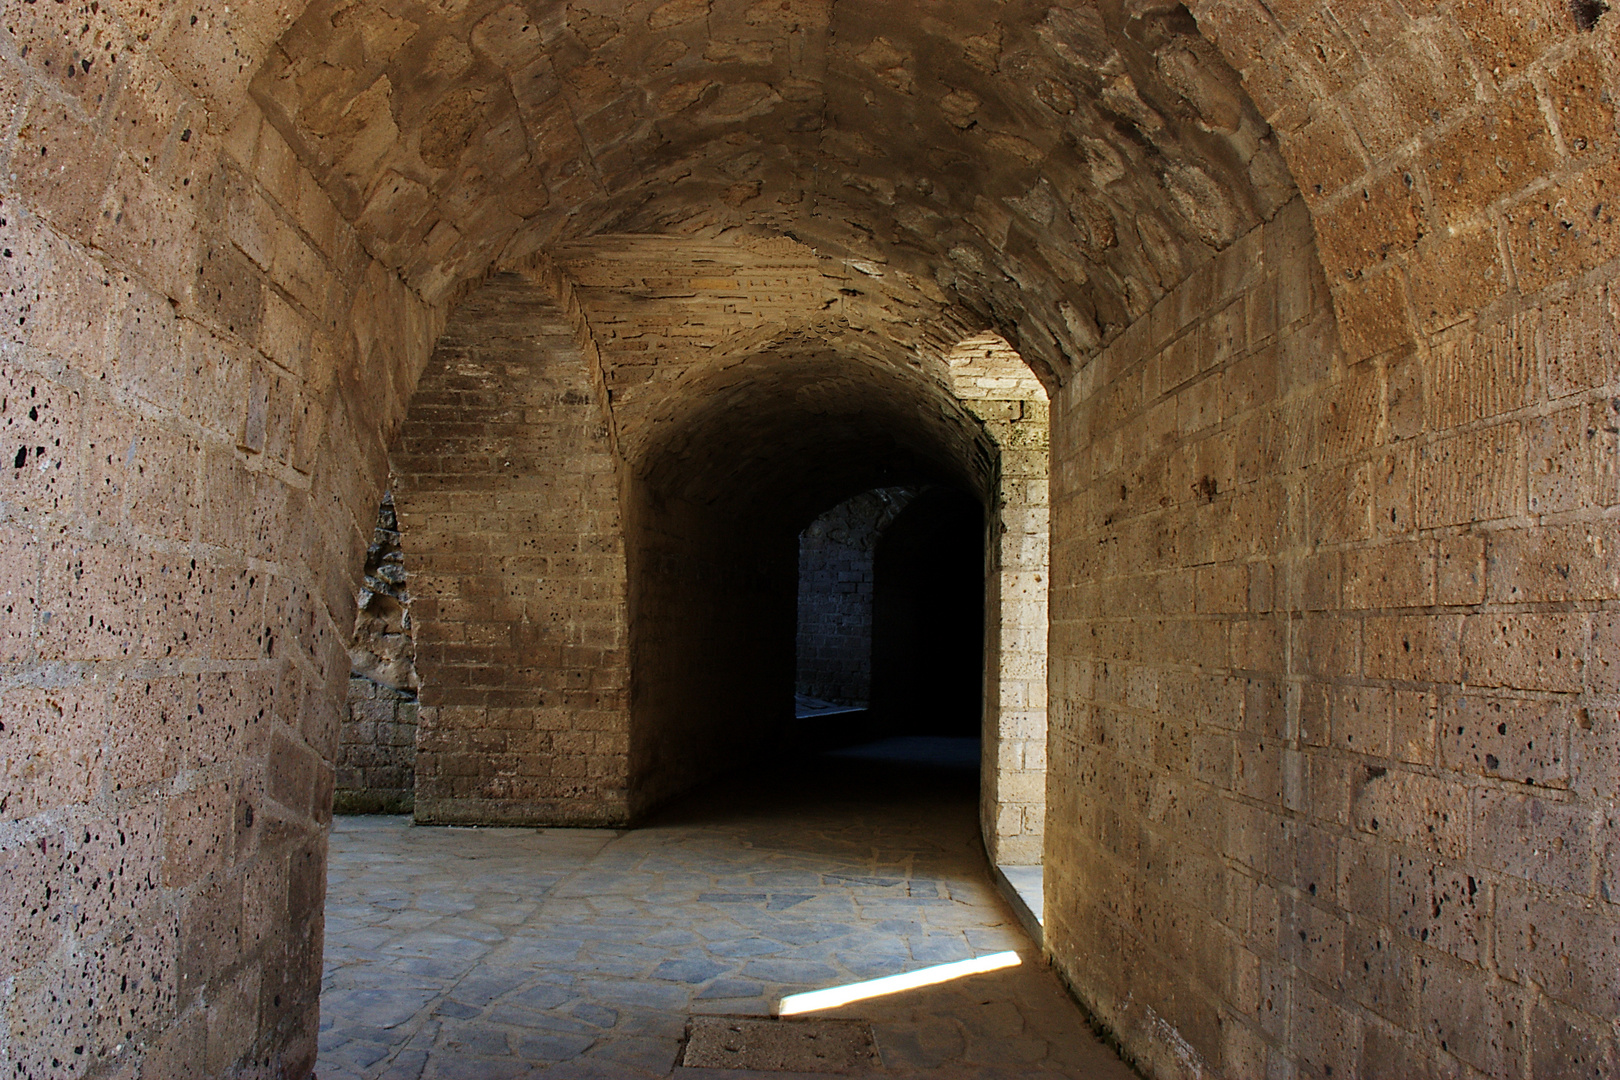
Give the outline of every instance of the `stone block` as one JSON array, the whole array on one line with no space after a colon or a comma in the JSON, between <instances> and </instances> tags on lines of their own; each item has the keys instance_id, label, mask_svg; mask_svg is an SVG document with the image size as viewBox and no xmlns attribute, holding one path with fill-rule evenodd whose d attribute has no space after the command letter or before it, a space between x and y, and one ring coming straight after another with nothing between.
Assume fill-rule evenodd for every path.
<instances>
[{"instance_id":1,"label":"stone block","mask_svg":"<svg viewBox=\"0 0 1620 1080\"><path fill-rule=\"evenodd\" d=\"M1478 604L1483 602L1486 588L1485 559L1485 539L1481 536L1462 534L1442 538L1439 543L1436 599L1439 604L1449 606Z\"/></svg>"},{"instance_id":2,"label":"stone block","mask_svg":"<svg viewBox=\"0 0 1620 1080\"><path fill-rule=\"evenodd\" d=\"M1404 770L1372 766L1361 769L1352 794L1351 816L1356 830L1449 859L1462 859L1468 854L1470 809L1468 791L1463 785Z\"/></svg>"},{"instance_id":3,"label":"stone block","mask_svg":"<svg viewBox=\"0 0 1620 1080\"><path fill-rule=\"evenodd\" d=\"M1338 686L1331 695L1332 725L1332 745L1351 752L1386 757L1390 754L1391 723L1390 692L1382 688L1361 686Z\"/></svg>"},{"instance_id":4,"label":"stone block","mask_svg":"<svg viewBox=\"0 0 1620 1080\"><path fill-rule=\"evenodd\" d=\"M1499 890L1496 906L1496 956L1501 969L1522 980L1534 980L1553 1001L1593 1015L1612 1016L1620 1005L1620 932L1610 906L1515 882L1509 882Z\"/></svg>"},{"instance_id":5,"label":"stone block","mask_svg":"<svg viewBox=\"0 0 1620 1080\"><path fill-rule=\"evenodd\" d=\"M1595 1022L1587 1016L1537 1003L1533 1008L1528 1041L1530 1045L1530 1075L1538 1077L1563 1074L1584 1077L1599 1077L1620 1072L1620 1042L1610 1026Z\"/></svg>"},{"instance_id":6,"label":"stone block","mask_svg":"<svg viewBox=\"0 0 1620 1080\"><path fill-rule=\"evenodd\" d=\"M200 233L195 200L177 191L165 178L152 176L141 164L125 153L116 162L92 237L93 244L136 272L167 296L181 298L192 283L193 261Z\"/></svg>"},{"instance_id":7,"label":"stone block","mask_svg":"<svg viewBox=\"0 0 1620 1080\"><path fill-rule=\"evenodd\" d=\"M0 863L6 870L0 889L11 915L0 935L0 955L10 971L21 972L31 968L61 945L66 928L63 924L68 917L63 877L67 857L66 838L60 829L47 828L22 835L0 847Z\"/></svg>"},{"instance_id":8,"label":"stone block","mask_svg":"<svg viewBox=\"0 0 1620 1080\"><path fill-rule=\"evenodd\" d=\"M1533 84L1523 83L1503 93L1493 106L1481 110L1438 139L1428 151L1423 165L1436 206L1447 221L1460 221L1474 217L1503 196L1517 192L1549 170L1555 158L1552 133L1548 130Z\"/></svg>"},{"instance_id":9,"label":"stone block","mask_svg":"<svg viewBox=\"0 0 1620 1080\"><path fill-rule=\"evenodd\" d=\"M1523 1052L1523 1025L1517 1022L1522 1007L1517 986L1495 981L1481 968L1461 964L1453 960L1425 956L1417 958L1415 979L1420 1030L1435 1046L1487 1074L1501 1075L1515 1066Z\"/></svg>"},{"instance_id":10,"label":"stone block","mask_svg":"<svg viewBox=\"0 0 1620 1080\"><path fill-rule=\"evenodd\" d=\"M1429 606L1435 598L1436 563L1433 548L1428 543L1386 543L1376 547L1351 550L1344 554L1344 598L1346 607L1354 609L1378 609Z\"/></svg>"},{"instance_id":11,"label":"stone block","mask_svg":"<svg viewBox=\"0 0 1620 1080\"><path fill-rule=\"evenodd\" d=\"M104 692L90 688L46 690L19 687L0 693L0 779L0 820L17 821L45 811L87 802L100 792L103 772L103 744L107 730Z\"/></svg>"},{"instance_id":12,"label":"stone block","mask_svg":"<svg viewBox=\"0 0 1620 1080\"><path fill-rule=\"evenodd\" d=\"M22 368L9 359L0 358L0 392L5 403L0 409L0 432L5 480L5 500L23 513L50 515L66 510L81 484L80 433L84 410L82 395L38 373Z\"/></svg>"},{"instance_id":13,"label":"stone block","mask_svg":"<svg viewBox=\"0 0 1620 1080\"><path fill-rule=\"evenodd\" d=\"M1520 424L1506 423L1425 445L1418 453L1417 526L1427 528L1491 520L1517 514L1523 505L1521 485L1523 448Z\"/></svg>"},{"instance_id":14,"label":"stone block","mask_svg":"<svg viewBox=\"0 0 1620 1080\"><path fill-rule=\"evenodd\" d=\"M1447 683L1458 679L1465 654L1473 663L1478 654L1468 649L1474 642L1466 638L1467 620L1459 616L1433 615L1371 617L1364 620L1363 636L1365 652L1364 673L1371 678Z\"/></svg>"},{"instance_id":15,"label":"stone block","mask_svg":"<svg viewBox=\"0 0 1620 1080\"><path fill-rule=\"evenodd\" d=\"M1323 267L1330 280L1353 277L1392 256L1415 246L1424 231L1422 205L1409 174L1396 171L1350 191L1332 210L1319 211L1313 215L1321 248Z\"/></svg>"},{"instance_id":16,"label":"stone block","mask_svg":"<svg viewBox=\"0 0 1620 1080\"><path fill-rule=\"evenodd\" d=\"M1549 397L1557 399L1611 383L1619 366L1612 302L1613 290L1605 286L1576 288L1569 296L1543 303L1542 345L1547 371L1547 389Z\"/></svg>"},{"instance_id":17,"label":"stone block","mask_svg":"<svg viewBox=\"0 0 1620 1080\"><path fill-rule=\"evenodd\" d=\"M1564 527L1544 526L1531 530L1508 530L1492 533L1487 564L1488 600L1501 603L1560 601L1604 601L1620 596L1620 556L1614 552L1603 529L1584 523Z\"/></svg>"},{"instance_id":18,"label":"stone block","mask_svg":"<svg viewBox=\"0 0 1620 1080\"><path fill-rule=\"evenodd\" d=\"M120 153L115 142L97 138L93 122L76 104L42 94L33 98L16 136L16 149L11 158L11 170L17 175L10 186L31 206L36 207L66 235L82 242L88 240L96 224L101 204Z\"/></svg>"},{"instance_id":19,"label":"stone block","mask_svg":"<svg viewBox=\"0 0 1620 1080\"><path fill-rule=\"evenodd\" d=\"M1536 313L1531 311L1482 328L1459 327L1447 333L1426 356L1425 423L1429 430L1443 431L1516 411L1532 403L1538 395Z\"/></svg>"},{"instance_id":20,"label":"stone block","mask_svg":"<svg viewBox=\"0 0 1620 1080\"><path fill-rule=\"evenodd\" d=\"M1391 857L1389 922L1409 940L1443 951L1470 965L1482 965L1489 936L1489 882L1458 866L1439 863L1425 857L1409 857L1397 854Z\"/></svg>"},{"instance_id":21,"label":"stone block","mask_svg":"<svg viewBox=\"0 0 1620 1080\"><path fill-rule=\"evenodd\" d=\"M1555 889L1580 894L1589 892L1593 861L1593 810L1578 804L1558 801L1542 793L1532 794L1481 788L1472 793L1472 850L1482 866Z\"/></svg>"},{"instance_id":22,"label":"stone block","mask_svg":"<svg viewBox=\"0 0 1620 1080\"><path fill-rule=\"evenodd\" d=\"M1508 275L1495 228L1487 224L1469 228L1453 227L1427 237L1417 250L1409 270L1413 303L1420 328L1432 334L1460 324L1507 291Z\"/></svg>"},{"instance_id":23,"label":"stone block","mask_svg":"<svg viewBox=\"0 0 1620 1080\"><path fill-rule=\"evenodd\" d=\"M1344 984L1349 998L1379 1018L1401 1027L1411 1027L1413 1012L1413 964L1407 948L1399 938L1359 924L1352 926L1346 945ZM1372 1044L1369 1032L1369 1052Z\"/></svg>"},{"instance_id":24,"label":"stone block","mask_svg":"<svg viewBox=\"0 0 1620 1080\"><path fill-rule=\"evenodd\" d=\"M1569 774L1568 741L1573 722L1572 710L1566 704L1536 700L1530 701L1474 696L1448 697L1439 725L1439 760L1444 767L1538 786L1560 788L1567 786Z\"/></svg>"},{"instance_id":25,"label":"stone block","mask_svg":"<svg viewBox=\"0 0 1620 1080\"><path fill-rule=\"evenodd\" d=\"M1334 282L1333 300L1342 336L1346 362L1354 364L1372 357L1406 350L1416 341L1416 334L1407 305L1405 276L1397 267L1386 267L1380 271L1355 280Z\"/></svg>"},{"instance_id":26,"label":"stone block","mask_svg":"<svg viewBox=\"0 0 1620 1080\"><path fill-rule=\"evenodd\" d=\"M1528 466L1528 508L1535 513L1553 513L1578 509L1596 502L1592 480L1593 464L1586 407L1577 405L1527 422L1525 426Z\"/></svg>"},{"instance_id":27,"label":"stone block","mask_svg":"<svg viewBox=\"0 0 1620 1080\"><path fill-rule=\"evenodd\" d=\"M1613 258L1620 249L1620 233L1603 189L1602 166L1560 180L1536 192L1506 211L1507 243L1522 293L1535 294L1555 282L1571 279Z\"/></svg>"},{"instance_id":28,"label":"stone block","mask_svg":"<svg viewBox=\"0 0 1620 1080\"><path fill-rule=\"evenodd\" d=\"M65 540L54 541L44 554L40 610L40 654L45 658L120 659L138 654L142 638L143 593L151 563L147 557L116 541L92 542Z\"/></svg>"},{"instance_id":29,"label":"stone block","mask_svg":"<svg viewBox=\"0 0 1620 1080\"><path fill-rule=\"evenodd\" d=\"M1472 615L1462 620L1461 646L1464 681L1479 686L1571 693L1581 690L1590 632L1588 618L1578 613L1552 614L1504 613Z\"/></svg>"},{"instance_id":30,"label":"stone block","mask_svg":"<svg viewBox=\"0 0 1620 1080\"><path fill-rule=\"evenodd\" d=\"M226 868L232 858L235 827L236 798L231 781L215 781L171 796L165 804L164 817L162 879L165 887L182 888Z\"/></svg>"}]
</instances>

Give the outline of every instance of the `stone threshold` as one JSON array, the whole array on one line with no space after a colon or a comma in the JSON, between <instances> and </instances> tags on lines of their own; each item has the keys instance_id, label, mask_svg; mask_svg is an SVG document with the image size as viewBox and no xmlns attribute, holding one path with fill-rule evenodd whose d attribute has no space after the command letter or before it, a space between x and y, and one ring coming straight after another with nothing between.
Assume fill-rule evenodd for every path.
<instances>
[{"instance_id":1,"label":"stone threshold","mask_svg":"<svg viewBox=\"0 0 1620 1080\"><path fill-rule=\"evenodd\" d=\"M998 887L1034 943L1044 949L1043 924L1043 865L993 864L993 877Z\"/></svg>"}]
</instances>

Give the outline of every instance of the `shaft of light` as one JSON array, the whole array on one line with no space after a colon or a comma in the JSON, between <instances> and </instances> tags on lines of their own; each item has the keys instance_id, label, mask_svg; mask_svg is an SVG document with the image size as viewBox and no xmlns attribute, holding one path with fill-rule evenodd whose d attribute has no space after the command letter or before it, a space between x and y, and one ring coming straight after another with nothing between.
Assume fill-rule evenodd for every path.
<instances>
[{"instance_id":1,"label":"shaft of light","mask_svg":"<svg viewBox=\"0 0 1620 1080\"><path fill-rule=\"evenodd\" d=\"M1019 965L1022 960L1016 951L1004 951L967 960L934 966L914 971L832 988L791 995L781 1000L777 1014L784 1016L834 1008L854 1002L904 991L943 983L967 976L989 972Z\"/></svg>"}]
</instances>

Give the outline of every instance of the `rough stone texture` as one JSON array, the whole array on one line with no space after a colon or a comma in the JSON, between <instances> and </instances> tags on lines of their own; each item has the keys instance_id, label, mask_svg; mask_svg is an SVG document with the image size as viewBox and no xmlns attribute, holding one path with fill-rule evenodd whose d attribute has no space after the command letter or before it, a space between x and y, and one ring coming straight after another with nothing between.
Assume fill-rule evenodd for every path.
<instances>
[{"instance_id":1,"label":"rough stone texture","mask_svg":"<svg viewBox=\"0 0 1620 1080\"><path fill-rule=\"evenodd\" d=\"M351 670L345 716L339 728L333 811L337 813L395 813L412 811L414 804L418 680L415 668L405 567L391 491L383 499L366 559L364 584L358 596L354 635L349 651Z\"/></svg>"},{"instance_id":2,"label":"rough stone texture","mask_svg":"<svg viewBox=\"0 0 1620 1080\"><path fill-rule=\"evenodd\" d=\"M416 696L358 675L351 677L346 704L346 715L340 729L335 768L334 812L340 814L386 813L408 813L414 810L416 745L419 706Z\"/></svg>"},{"instance_id":3,"label":"rough stone texture","mask_svg":"<svg viewBox=\"0 0 1620 1080\"><path fill-rule=\"evenodd\" d=\"M1159 1074L1209 1069L1242 1076L1254 1060L1292 1060L1308 1074L1519 1075L1527 1056L1554 1063L1534 1075L1577 1075L1612 1049L1565 1054L1521 1018L1544 1010L1589 1033L1613 1020L1610 1000L1537 966L1545 950L1605 969L1613 931L1598 850L1612 825L1614 745L1593 752L1612 705L1597 656L1605 646L1607 525L1590 515L1528 517L1525 431L1545 412L1534 313L1505 313L1519 332L1480 331L1481 344L1441 334L1431 353L1400 351L1354 362L1341 350L1303 205L1293 205L1181 287L1209 301L1190 313L1172 293L1165 314L1107 348L1056 401L1055 456L1088 464L1065 472L1054 492L1054 563L1067 573L1054 597L1051 761L1045 938L1061 966L1108 1024ZM1491 363L1426 377L1422 366L1452 364L1459 344ZM1578 911L1590 923L1571 938L1555 920ZM1083 454L1081 448L1124 444L1132 454Z\"/></svg>"},{"instance_id":4,"label":"rough stone texture","mask_svg":"<svg viewBox=\"0 0 1620 1080\"><path fill-rule=\"evenodd\" d=\"M289 21L284 5L266 4L225 16L121 5L7 5L0 26L0 421L8 443L4 480L0 682L0 860L7 898L0 962L0 1072L18 1077L306 1075L314 1059L327 830L356 589L385 471L382 449L439 326L432 308L371 262L319 186L245 98L245 80Z\"/></svg>"},{"instance_id":5,"label":"rough stone texture","mask_svg":"<svg viewBox=\"0 0 1620 1080\"><path fill-rule=\"evenodd\" d=\"M986 317L1030 360L1056 373L1137 318L1189 269L1275 211L1293 190L1275 141L1233 74L1181 8L1022 8L1015 16L989 0L938 7L746 0L671 6L646 0L599 10L574 4L312 2L253 79L253 92L364 240L424 295L436 299L495 257L513 258L604 233L790 235L875 270L863 294L913 298L921 316L958 302ZM889 326L896 335L929 334L927 326Z\"/></svg>"},{"instance_id":6,"label":"rough stone texture","mask_svg":"<svg viewBox=\"0 0 1620 1080\"><path fill-rule=\"evenodd\" d=\"M760 689L734 679L756 643L700 636L754 618L786 686L792 610L758 573L793 578L792 536L821 507L900 479L952 482L990 503L997 448L950 391L945 355L966 336L999 332L1040 376L1055 402L1048 913L1056 962L1155 1075L1598 1075L1615 1070L1617 635L1611 554L1616 482L1616 15L1595 2L1444 0L1061 4L746 2L695 5L287 0L221 8L115 1L7 5L0 23L0 426L7 440L0 565L0 845L12 912L0 957L0 1064L10 1075L299 1076L312 1062L325 835L357 590L391 445L447 316L487 272L609 265L595 308L546 283L617 414L628 664L647 676L647 727L592 753L647 765L647 800L694 782L748 749L709 704Z\"/></svg>"},{"instance_id":7,"label":"rough stone texture","mask_svg":"<svg viewBox=\"0 0 1620 1080\"><path fill-rule=\"evenodd\" d=\"M787 1072L791 1071L847 1074L882 1066L870 1025L846 1020L726 1017L696 1017L690 1024L680 1064L689 1067Z\"/></svg>"},{"instance_id":8,"label":"rough stone texture","mask_svg":"<svg viewBox=\"0 0 1620 1080\"><path fill-rule=\"evenodd\" d=\"M419 822L616 823L629 815L626 571L616 466L599 378L564 309L548 290L527 276L510 274L493 278L458 307L420 380L391 463L411 582L413 627L421 685L414 813Z\"/></svg>"},{"instance_id":9,"label":"rough stone texture","mask_svg":"<svg viewBox=\"0 0 1620 1080\"><path fill-rule=\"evenodd\" d=\"M873 553L882 530L907 505L915 493L908 488L886 488L860 494L819 515L799 536L795 693L845 705L866 705L871 692L873 575Z\"/></svg>"},{"instance_id":10,"label":"rough stone texture","mask_svg":"<svg viewBox=\"0 0 1620 1080\"><path fill-rule=\"evenodd\" d=\"M1047 739L1047 674L1049 539L1048 493L1050 410L1046 392L1016 352L999 335L987 334L964 340L947 357L953 391L981 421L999 448L996 497L986 545L985 665L980 818L988 855L996 864L1033 865L1043 862Z\"/></svg>"}]
</instances>

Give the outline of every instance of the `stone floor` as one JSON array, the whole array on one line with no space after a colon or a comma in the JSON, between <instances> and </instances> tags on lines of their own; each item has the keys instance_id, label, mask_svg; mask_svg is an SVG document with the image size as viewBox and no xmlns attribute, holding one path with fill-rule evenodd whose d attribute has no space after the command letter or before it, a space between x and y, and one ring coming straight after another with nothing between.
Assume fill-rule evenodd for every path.
<instances>
[{"instance_id":1,"label":"stone floor","mask_svg":"<svg viewBox=\"0 0 1620 1080\"><path fill-rule=\"evenodd\" d=\"M634 831L416 828L402 817L339 818L332 835L319 1079L502 1080L506 1078L810 1078L818 1073L677 1067L691 1014L769 1015L786 994L856 982L1005 950L1020 952L1021 966L844 1006L824 1015L869 1020L883 1065L865 1075L994 1079L1039 1076L1128 1080L1132 1073L1095 1039L991 884L976 833L975 774L950 750L907 763L921 744L894 743L849 756L812 758L795 771L717 786Z\"/></svg>"}]
</instances>

